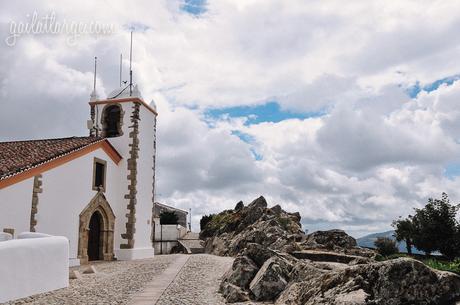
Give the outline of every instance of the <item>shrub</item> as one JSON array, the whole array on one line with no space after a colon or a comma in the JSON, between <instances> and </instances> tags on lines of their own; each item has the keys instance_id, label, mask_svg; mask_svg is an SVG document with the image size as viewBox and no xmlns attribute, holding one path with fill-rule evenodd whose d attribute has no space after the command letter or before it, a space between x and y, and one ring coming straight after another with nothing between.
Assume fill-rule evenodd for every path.
<instances>
[{"instance_id":1,"label":"shrub","mask_svg":"<svg viewBox=\"0 0 460 305\"><path fill-rule=\"evenodd\" d=\"M385 237L378 237L374 243L375 246L379 254L383 256L387 256L398 253L399 252L395 241L389 238Z\"/></svg>"},{"instance_id":2,"label":"shrub","mask_svg":"<svg viewBox=\"0 0 460 305\"><path fill-rule=\"evenodd\" d=\"M209 214L211 215L206 215L202 216L201 220L200 221L200 230L202 231L206 226L212 219L214 215L215 214Z\"/></svg>"},{"instance_id":3,"label":"shrub","mask_svg":"<svg viewBox=\"0 0 460 305\"><path fill-rule=\"evenodd\" d=\"M163 225L174 224L178 224L178 218L177 214L173 211L165 211L160 214L160 224Z\"/></svg>"}]
</instances>

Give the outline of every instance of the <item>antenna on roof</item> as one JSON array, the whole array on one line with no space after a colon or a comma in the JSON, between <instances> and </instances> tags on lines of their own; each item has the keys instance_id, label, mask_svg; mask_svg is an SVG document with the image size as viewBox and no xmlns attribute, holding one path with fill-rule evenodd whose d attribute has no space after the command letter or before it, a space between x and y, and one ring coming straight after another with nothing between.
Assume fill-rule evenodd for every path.
<instances>
[{"instance_id":1,"label":"antenna on roof","mask_svg":"<svg viewBox=\"0 0 460 305\"><path fill-rule=\"evenodd\" d=\"M94 68L93 85L93 90L90 96L90 100L92 101L96 101L98 98L97 91L96 93L96 88L97 70L97 57L94 57Z\"/></svg>"},{"instance_id":2,"label":"antenna on roof","mask_svg":"<svg viewBox=\"0 0 460 305\"><path fill-rule=\"evenodd\" d=\"M96 92L96 81L97 65L97 57L95 57L94 60L94 75L93 88L93 92Z\"/></svg>"},{"instance_id":3,"label":"antenna on roof","mask_svg":"<svg viewBox=\"0 0 460 305\"><path fill-rule=\"evenodd\" d=\"M133 35L133 31L131 31L131 35L130 50L130 82L129 86L130 90L130 96L132 96L133 87L132 76L132 49Z\"/></svg>"},{"instance_id":4,"label":"antenna on roof","mask_svg":"<svg viewBox=\"0 0 460 305\"><path fill-rule=\"evenodd\" d=\"M122 82L122 54L120 54L120 70L119 74L120 72L119 79L119 85L121 88Z\"/></svg>"}]
</instances>

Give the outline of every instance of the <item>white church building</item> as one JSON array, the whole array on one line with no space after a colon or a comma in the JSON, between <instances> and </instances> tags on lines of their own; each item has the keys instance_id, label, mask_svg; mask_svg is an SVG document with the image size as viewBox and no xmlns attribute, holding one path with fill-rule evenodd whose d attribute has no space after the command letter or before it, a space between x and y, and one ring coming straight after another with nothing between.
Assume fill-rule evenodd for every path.
<instances>
[{"instance_id":1,"label":"white church building","mask_svg":"<svg viewBox=\"0 0 460 305\"><path fill-rule=\"evenodd\" d=\"M22 232L37 232L68 237L70 244L70 265L84 264L92 260L129 260L154 256L152 232L153 226L152 222L154 202L156 135L156 126L157 114L155 106L151 106L144 101L136 87L128 87L114 91L105 99L98 99L94 92L89 103L90 109L89 136L25 141L0 142L0 230L16 235Z\"/></svg>"}]
</instances>

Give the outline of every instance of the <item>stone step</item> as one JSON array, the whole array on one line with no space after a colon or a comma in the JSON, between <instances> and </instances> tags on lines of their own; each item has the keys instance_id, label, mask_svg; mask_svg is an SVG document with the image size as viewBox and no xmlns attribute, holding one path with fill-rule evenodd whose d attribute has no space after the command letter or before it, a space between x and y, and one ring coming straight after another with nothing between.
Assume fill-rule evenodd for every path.
<instances>
[{"instance_id":1,"label":"stone step","mask_svg":"<svg viewBox=\"0 0 460 305\"><path fill-rule=\"evenodd\" d=\"M198 239L180 239L182 240L178 240L179 244L186 250L188 254L204 253L204 248L202 245L202 241Z\"/></svg>"},{"instance_id":2,"label":"stone step","mask_svg":"<svg viewBox=\"0 0 460 305\"><path fill-rule=\"evenodd\" d=\"M188 233L180 239L185 240L197 240L201 239L199 237L199 233L189 232Z\"/></svg>"}]
</instances>

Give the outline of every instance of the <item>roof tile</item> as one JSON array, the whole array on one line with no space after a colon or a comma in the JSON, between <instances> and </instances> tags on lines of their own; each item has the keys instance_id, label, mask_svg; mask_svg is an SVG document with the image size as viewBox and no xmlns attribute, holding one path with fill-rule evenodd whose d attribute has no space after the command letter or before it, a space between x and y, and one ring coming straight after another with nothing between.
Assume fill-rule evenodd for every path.
<instances>
[{"instance_id":1,"label":"roof tile","mask_svg":"<svg viewBox=\"0 0 460 305\"><path fill-rule=\"evenodd\" d=\"M0 180L24 171L69 153L80 149L94 143L104 140L104 138L98 137L72 137L68 138L49 139L39 140L18 141L8 142L0 142Z\"/></svg>"}]
</instances>

